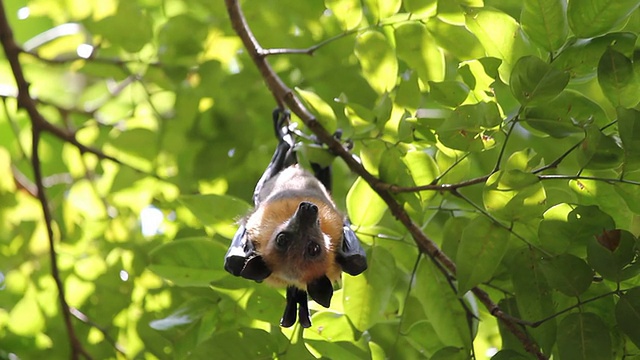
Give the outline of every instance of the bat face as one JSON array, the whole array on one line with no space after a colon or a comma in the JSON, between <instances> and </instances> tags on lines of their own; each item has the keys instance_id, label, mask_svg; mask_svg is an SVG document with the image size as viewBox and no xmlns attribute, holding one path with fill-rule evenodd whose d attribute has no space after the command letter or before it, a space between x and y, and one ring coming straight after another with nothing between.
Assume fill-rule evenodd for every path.
<instances>
[{"instance_id":1,"label":"bat face","mask_svg":"<svg viewBox=\"0 0 640 360\"><path fill-rule=\"evenodd\" d=\"M342 217L331 204L326 203L315 197L294 197L278 198L264 203L249 217L246 224L248 235L254 246L256 253L260 255L272 274L264 280L270 284L276 286L293 285L302 290L307 290L307 284L321 277L326 276L333 281L337 280L340 275L340 268L335 259L335 250L339 245L342 238Z\"/></svg>"},{"instance_id":2,"label":"bat face","mask_svg":"<svg viewBox=\"0 0 640 360\"><path fill-rule=\"evenodd\" d=\"M311 202L303 201L299 205L296 211L288 221L275 228L264 250L272 255L274 264L281 269L277 271L285 280L295 282L299 280L305 283L314 271L308 271L312 267L322 267L326 262L331 246L330 238L321 231L318 218L318 207Z\"/></svg>"}]
</instances>

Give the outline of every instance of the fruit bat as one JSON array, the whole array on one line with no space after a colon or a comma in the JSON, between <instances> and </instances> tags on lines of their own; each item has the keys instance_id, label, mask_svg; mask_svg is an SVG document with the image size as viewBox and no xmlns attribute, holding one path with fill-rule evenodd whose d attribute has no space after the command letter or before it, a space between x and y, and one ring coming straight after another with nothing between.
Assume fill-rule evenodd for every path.
<instances>
[{"instance_id":1,"label":"fruit bat","mask_svg":"<svg viewBox=\"0 0 640 360\"><path fill-rule=\"evenodd\" d=\"M289 114L277 109L273 116L275 132L279 142L271 161L258 183L253 195L255 209L242 219L225 258L225 269L234 275L276 286L286 286L286 307L280 323L282 327L290 327L296 322L296 309L300 323L305 328L311 326L306 293L323 307L329 307L333 291L333 283L340 278L341 270L355 276L368 268L365 253L345 216L340 213L330 195L331 186L331 168L312 164L315 176L298 164L294 150L294 141L288 127Z\"/></svg>"}]
</instances>

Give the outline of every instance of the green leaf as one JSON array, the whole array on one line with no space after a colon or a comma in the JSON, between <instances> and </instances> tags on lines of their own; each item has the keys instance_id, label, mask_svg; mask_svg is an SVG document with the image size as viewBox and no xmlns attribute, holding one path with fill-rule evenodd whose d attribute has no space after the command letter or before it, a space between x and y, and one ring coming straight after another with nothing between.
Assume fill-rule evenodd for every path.
<instances>
[{"instance_id":1,"label":"green leaf","mask_svg":"<svg viewBox=\"0 0 640 360\"><path fill-rule=\"evenodd\" d=\"M159 246L152 250L149 255L150 259L149 268L152 271L179 286L199 286L208 287L212 281L216 281L230 275L223 270L223 261L226 250L225 246L208 238L202 237L189 238L179 239Z\"/></svg>"},{"instance_id":2,"label":"green leaf","mask_svg":"<svg viewBox=\"0 0 640 360\"><path fill-rule=\"evenodd\" d=\"M630 59L623 54L613 49L609 48L604 53L600 59L598 66L598 81L604 93L614 106L631 107L635 106L640 100L638 94L640 91L640 82L636 78L633 69L633 65Z\"/></svg>"},{"instance_id":3,"label":"green leaf","mask_svg":"<svg viewBox=\"0 0 640 360\"><path fill-rule=\"evenodd\" d=\"M565 90L557 97L546 104L532 107L526 107L522 117L530 127L556 138L561 138L566 137L572 134L583 132L582 125L593 121L597 125L602 126L608 121L606 115L601 107L595 102L589 99L583 95L573 90Z\"/></svg>"},{"instance_id":4,"label":"green leaf","mask_svg":"<svg viewBox=\"0 0 640 360\"><path fill-rule=\"evenodd\" d=\"M569 74L558 70L534 56L525 56L517 61L513 68L510 80L510 84L512 92L518 101L523 105L545 104L560 94L569 82Z\"/></svg>"},{"instance_id":5,"label":"green leaf","mask_svg":"<svg viewBox=\"0 0 640 360\"><path fill-rule=\"evenodd\" d=\"M183 195L177 200L182 204L205 226L212 226L224 222L231 222L248 213L250 206L245 202L232 196L212 194L205 195Z\"/></svg>"},{"instance_id":6,"label":"green leaf","mask_svg":"<svg viewBox=\"0 0 640 360\"><path fill-rule=\"evenodd\" d=\"M368 9L374 17L375 21L376 22L380 20L385 19L397 13L403 1L399 0L364 0L365 3Z\"/></svg>"},{"instance_id":7,"label":"green leaf","mask_svg":"<svg viewBox=\"0 0 640 360\"><path fill-rule=\"evenodd\" d=\"M592 313L572 313L565 317L560 323L558 327L558 347L559 357L562 359L600 360L613 359L611 338L607 326L600 317Z\"/></svg>"},{"instance_id":8,"label":"green leaf","mask_svg":"<svg viewBox=\"0 0 640 360\"><path fill-rule=\"evenodd\" d=\"M138 52L152 39L152 22L148 15L144 12L133 2L122 2L118 4L118 9L115 15L109 16L93 24L89 24L89 28L97 35L101 35L117 46L122 46L123 49L129 52Z\"/></svg>"},{"instance_id":9,"label":"green leaf","mask_svg":"<svg viewBox=\"0 0 640 360\"><path fill-rule=\"evenodd\" d=\"M419 186L430 184L437 178L440 173L437 165L433 157L423 150L409 150L404 156L402 160L406 165L414 184ZM421 191L419 194L423 203L431 199L436 195L436 191Z\"/></svg>"},{"instance_id":10,"label":"green leaf","mask_svg":"<svg viewBox=\"0 0 640 360\"><path fill-rule=\"evenodd\" d=\"M550 286L558 290L568 296L577 297L586 291L591 284L593 276L591 268L581 259L573 255L567 254L563 254L558 256L543 260L541 263L541 269L547 279Z\"/></svg>"},{"instance_id":11,"label":"green leaf","mask_svg":"<svg viewBox=\"0 0 640 360\"><path fill-rule=\"evenodd\" d=\"M395 28L394 32L396 44L396 51L398 58L406 62L409 67L417 72L421 81L426 84L430 81L443 81L445 73L444 55L438 48L433 38L427 30L425 25L419 22L408 22L400 25Z\"/></svg>"},{"instance_id":12,"label":"green leaf","mask_svg":"<svg viewBox=\"0 0 640 360\"><path fill-rule=\"evenodd\" d=\"M392 147L383 152L380 160L379 171L379 175L381 180L387 183L405 187L413 187L417 185L407 164L404 160L406 153L396 147ZM414 214L421 212L422 207L420 195L414 192L397 193L397 198L409 205ZM426 172L429 170L422 169Z\"/></svg>"},{"instance_id":13,"label":"green leaf","mask_svg":"<svg viewBox=\"0 0 640 360\"><path fill-rule=\"evenodd\" d=\"M347 195L346 200L349 217L352 223L357 226L366 227L376 225L382 218L387 209L386 204L370 187L365 180L359 177L351 187Z\"/></svg>"},{"instance_id":14,"label":"green leaf","mask_svg":"<svg viewBox=\"0 0 640 360\"><path fill-rule=\"evenodd\" d=\"M211 349L215 349L216 356L225 359L242 359L271 358L276 356L279 351L276 337L262 329L248 328L244 328L230 330L216 333L211 339L204 342L197 348L188 353L189 358L198 359L211 358Z\"/></svg>"},{"instance_id":15,"label":"green leaf","mask_svg":"<svg viewBox=\"0 0 640 360\"><path fill-rule=\"evenodd\" d=\"M357 360L366 357L366 351L367 347L362 343L363 339L356 341L355 332L348 319L345 315L333 312L325 311L321 311L312 316L313 326L303 333L305 345L311 347L318 352L322 353L325 357L333 359L350 359Z\"/></svg>"},{"instance_id":16,"label":"green leaf","mask_svg":"<svg viewBox=\"0 0 640 360\"><path fill-rule=\"evenodd\" d=\"M332 14L337 18L343 30L349 30L358 26L362 20L363 14L360 1L356 0L325 0L324 2L326 7L331 10Z\"/></svg>"},{"instance_id":17,"label":"green leaf","mask_svg":"<svg viewBox=\"0 0 640 360\"><path fill-rule=\"evenodd\" d=\"M485 217L475 217L464 230L456 254L458 289L459 294L464 294L472 288L483 282L490 280L500 264L506 252L510 233L494 223Z\"/></svg>"},{"instance_id":18,"label":"green leaf","mask_svg":"<svg viewBox=\"0 0 640 360\"><path fill-rule=\"evenodd\" d=\"M156 145L158 142L158 134L148 129L142 128L136 128L134 129L126 130L110 141L109 143L121 151L144 159L151 160L155 158L158 154Z\"/></svg>"},{"instance_id":19,"label":"green leaf","mask_svg":"<svg viewBox=\"0 0 640 360\"><path fill-rule=\"evenodd\" d=\"M469 105L461 105L453 111L441 126L439 126L436 132L440 141L449 148L466 151L479 151L492 146L495 142L492 138L483 136L483 129L493 127L499 125L502 119L495 103L491 102L487 103L482 102Z\"/></svg>"},{"instance_id":20,"label":"green leaf","mask_svg":"<svg viewBox=\"0 0 640 360\"><path fill-rule=\"evenodd\" d=\"M435 266L429 258L423 258L420 262L416 273L414 293L417 298L421 301L426 317L434 328L437 335L441 342L450 346L469 349L471 341L469 329L465 312L459 300L451 288L449 283Z\"/></svg>"},{"instance_id":21,"label":"green leaf","mask_svg":"<svg viewBox=\"0 0 640 360\"><path fill-rule=\"evenodd\" d=\"M184 13L169 19L160 29L158 36L159 45L158 56L163 63L174 64L191 64L194 57L203 50L203 44L205 44L208 33L208 28L204 23L190 15Z\"/></svg>"},{"instance_id":22,"label":"green leaf","mask_svg":"<svg viewBox=\"0 0 640 360\"><path fill-rule=\"evenodd\" d=\"M444 226L443 233L443 240L441 248L444 253L451 259L455 259L458 249L460 243L462 238L463 232L468 226L471 220L465 217L450 217L446 222Z\"/></svg>"},{"instance_id":23,"label":"green leaf","mask_svg":"<svg viewBox=\"0 0 640 360\"><path fill-rule=\"evenodd\" d=\"M539 217L545 209L546 194L543 186L536 175L516 169L504 171L498 171L490 176L485 185L483 192L483 199L485 207L490 213L500 219L511 221L529 221Z\"/></svg>"},{"instance_id":24,"label":"green leaf","mask_svg":"<svg viewBox=\"0 0 640 360\"><path fill-rule=\"evenodd\" d=\"M282 310L287 302L280 293L272 288L263 285L261 286L256 286L248 299L246 307L246 313L250 318L276 324L279 322L282 315Z\"/></svg>"},{"instance_id":25,"label":"green leaf","mask_svg":"<svg viewBox=\"0 0 640 360\"><path fill-rule=\"evenodd\" d=\"M160 331L166 331L178 329L195 323L200 320L209 312L213 309L217 309L216 303L208 298L200 297L196 297L182 304L169 315L161 319L150 321L149 326L154 329Z\"/></svg>"},{"instance_id":26,"label":"green leaf","mask_svg":"<svg viewBox=\"0 0 640 360\"><path fill-rule=\"evenodd\" d=\"M358 276L354 276L344 275L343 280L344 288L343 297L344 309L352 324L360 331L365 331L385 318L384 313L390 300L395 283L397 280L397 270L394 258L388 251L381 247L373 247L371 252L367 255L368 265L368 269L362 274Z\"/></svg>"},{"instance_id":27,"label":"green leaf","mask_svg":"<svg viewBox=\"0 0 640 360\"><path fill-rule=\"evenodd\" d=\"M640 328L638 325L640 322L640 287L636 287L629 290L621 296L615 307L615 313L617 324L621 331L634 343L636 347L640 348Z\"/></svg>"},{"instance_id":28,"label":"green leaf","mask_svg":"<svg viewBox=\"0 0 640 360\"><path fill-rule=\"evenodd\" d=\"M636 239L632 234L625 230L621 230L617 229L613 230L605 228L589 241L587 247L587 259L592 268L604 278L612 281L619 282L637 275L637 270L629 266L639 252L636 246Z\"/></svg>"},{"instance_id":29,"label":"green leaf","mask_svg":"<svg viewBox=\"0 0 640 360\"><path fill-rule=\"evenodd\" d=\"M510 272L516 296L517 307L519 311L521 318L528 321L538 321L553 315L555 311L550 288L542 272L540 265L541 256L537 251L526 248L522 248L516 252L510 262ZM557 328L555 319L550 319L539 326L529 330L544 351L550 351L555 341Z\"/></svg>"},{"instance_id":30,"label":"green leaf","mask_svg":"<svg viewBox=\"0 0 640 360\"><path fill-rule=\"evenodd\" d=\"M625 171L632 171L640 168L640 111L633 109L627 109L620 107L616 108L618 124L618 130L624 153L624 167Z\"/></svg>"},{"instance_id":31,"label":"green leaf","mask_svg":"<svg viewBox=\"0 0 640 360\"><path fill-rule=\"evenodd\" d=\"M398 65L396 56L393 49L384 35L378 31L368 30L356 37L355 54L359 61L365 78L373 89L379 94L390 92L395 86L397 81Z\"/></svg>"},{"instance_id":32,"label":"green leaf","mask_svg":"<svg viewBox=\"0 0 640 360\"><path fill-rule=\"evenodd\" d=\"M520 28L519 24L510 16L496 9L485 7L480 9L476 8L468 8L465 18L465 22L468 29L477 37L484 48L487 55L493 57L497 58L503 61L499 69L501 79L506 83L509 83L509 78L513 67L518 59L526 55L537 55L537 49L529 43L526 37Z\"/></svg>"},{"instance_id":33,"label":"green leaf","mask_svg":"<svg viewBox=\"0 0 640 360\"><path fill-rule=\"evenodd\" d=\"M570 73L572 79L581 80L589 79L596 74L598 63L604 52L610 48L625 54L632 54L636 42L637 34L626 32L622 33L610 33L600 37L587 40L575 40L566 46L552 64L554 67Z\"/></svg>"},{"instance_id":34,"label":"green leaf","mask_svg":"<svg viewBox=\"0 0 640 360\"><path fill-rule=\"evenodd\" d=\"M466 360L470 358L468 352L461 348L454 347L448 346L450 347L444 347L439 350L430 357L430 360Z\"/></svg>"},{"instance_id":35,"label":"green leaf","mask_svg":"<svg viewBox=\"0 0 640 360\"><path fill-rule=\"evenodd\" d=\"M426 25L430 33L441 48L445 49L447 53L452 55L461 60L470 60L482 58L485 54L482 46L475 35L473 34L463 26L457 26L443 21L436 17L429 19Z\"/></svg>"},{"instance_id":36,"label":"green leaf","mask_svg":"<svg viewBox=\"0 0 640 360\"><path fill-rule=\"evenodd\" d=\"M577 156L580 166L589 169L608 169L617 168L622 163L624 154L622 149L618 145L615 139L611 136L607 136L602 133L597 126L590 124L585 129L585 138L581 144L578 151Z\"/></svg>"},{"instance_id":37,"label":"green leaf","mask_svg":"<svg viewBox=\"0 0 640 360\"><path fill-rule=\"evenodd\" d=\"M608 32L624 22L629 16L640 4L635 0L573 0L568 3L567 14L569 25L576 36L582 38L588 38L604 34Z\"/></svg>"},{"instance_id":38,"label":"green leaf","mask_svg":"<svg viewBox=\"0 0 640 360\"><path fill-rule=\"evenodd\" d=\"M626 183L620 183L616 182L613 186L616 192L624 201L631 211L636 214L640 214L640 186L634 184ZM625 179L631 181L640 182L640 174L636 172L625 175Z\"/></svg>"},{"instance_id":39,"label":"green leaf","mask_svg":"<svg viewBox=\"0 0 640 360\"><path fill-rule=\"evenodd\" d=\"M436 8L437 0L403 0L403 5L405 10L416 15L423 16L427 16L435 14Z\"/></svg>"},{"instance_id":40,"label":"green leaf","mask_svg":"<svg viewBox=\"0 0 640 360\"><path fill-rule=\"evenodd\" d=\"M465 84L458 81L454 81L446 80L448 81L437 82L429 81L430 91L430 96L435 100L446 106L452 107L456 107L461 104L467 97L470 90Z\"/></svg>"},{"instance_id":41,"label":"green leaf","mask_svg":"<svg viewBox=\"0 0 640 360\"><path fill-rule=\"evenodd\" d=\"M312 91L305 90L296 87L295 90L298 95L302 98L311 111L315 114L317 119L326 131L333 134L337 128L337 123L336 116L331 106L325 102L322 98Z\"/></svg>"},{"instance_id":42,"label":"green leaf","mask_svg":"<svg viewBox=\"0 0 640 360\"><path fill-rule=\"evenodd\" d=\"M529 359L528 357L508 348L507 350L502 350L498 352L492 357L491 356L491 360L525 360Z\"/></svg>"},{"instance_id":43,"label":"green leaf","mask_svg":"<svg viewBox=\"0 0 640 360\"><path fill-rule=\"evenodd\" d=\"M538 230L539 240L543 249L554 254L561 254L567 252L573 247L584 249L585 244L588 244L596 235L601 233L603 229L611 229L615 227L615 223L611 216L603 212L596 206L578 206L566 204L557 204L544 213L544 219L540 224Z\"/></svg>"},{"instance_id":44,"label":"green leaf","mask_svg":"<svg viewBox=\"0 0 640 360\"><path fill-rule=\"evenodd\" d=\"M532 40L545 49L552 52L560 48L566 40L568 35L568 26L565 14L567 4L567 0L525 0L524 2L520 20L524 31Z\"/></svg>"}]
</instances>

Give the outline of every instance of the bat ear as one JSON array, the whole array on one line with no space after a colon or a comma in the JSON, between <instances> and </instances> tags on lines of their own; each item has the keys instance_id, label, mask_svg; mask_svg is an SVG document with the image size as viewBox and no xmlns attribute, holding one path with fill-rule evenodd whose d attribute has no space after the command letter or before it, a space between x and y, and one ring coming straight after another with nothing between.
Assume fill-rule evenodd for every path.
<instances>
[{"instance_id":1,"label":"bat ear","mask_svg":"<svg viewBox=\"0 0 640 360\"><path fill-rule=\"evenodd\" d=\"M336 252L336 261L341 266L343 271L351 275L358 275L367 269L366 254L359 241L354 231L350 227L347 221L343 227L343 239L341 248Z\"/></svg>"},{"instance_id":2,"label":"bat ear","mask_svg":"<svg viewBox=\"0 0 640 360\"><path fill-rule=\"evenodd\" d=\"M325 276L319 278L314 280L307 284L307 291L310 297L314 300L319 304L323 306L329 308L330 304L333 293L333 286L330 280Z\"/></svg>"}]
</instances>

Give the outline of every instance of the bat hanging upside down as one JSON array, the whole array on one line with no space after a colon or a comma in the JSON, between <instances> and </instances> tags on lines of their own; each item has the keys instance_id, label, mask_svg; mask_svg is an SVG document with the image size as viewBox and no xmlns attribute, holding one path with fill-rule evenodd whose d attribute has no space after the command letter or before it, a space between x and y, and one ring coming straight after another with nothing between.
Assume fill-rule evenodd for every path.
<instances>
[{"instance_id":1,"label":"bat hanging upside down","mask_svg":"<svg viewBox=\"0 0 640 360\"><path fill-rule=\"evenodd\" d=\"M306 294L324 307L329 307L333 291L333 283L340 278L341 270L353 275L361 274L367 267L365 253L345 216L338 211L327 190L330 186L330 168L315 166L316 176L303 169L297 162L293 148L293 138L281 125L288 123L288 114L275 110L274 122L279 143L271 162L258 184L254 193L255 210L242 220L225 258L225 269L234 275L257 281L264 281L271 285L287 287L286 307L280 324L285 327L291 327L296 321L296 309L303 328L311 326Z\"/></svg>"}]
</instances>

